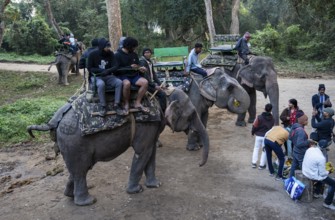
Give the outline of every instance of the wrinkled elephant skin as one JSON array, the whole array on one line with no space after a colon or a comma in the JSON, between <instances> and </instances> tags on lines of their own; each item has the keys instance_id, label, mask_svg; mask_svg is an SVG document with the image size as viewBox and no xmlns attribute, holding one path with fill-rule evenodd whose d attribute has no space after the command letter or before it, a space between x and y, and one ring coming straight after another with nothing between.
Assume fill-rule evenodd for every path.
<instances>
[{"instance_id":1,"label":"wrinkled elephant skin","mask_svg":"<svg viewBox=\"0 0 335 220\"><path fill-rule=\"evenodd\" d=\"M224 108L228 109L231 113L241 113L246 112L249 107L250 101L248 94L246 92L238 82L237 80L225 73L224 69L217 68L211 76L201 79L196 83L192 81L188 95L191 101L195 107L198 114L204 126L206 127L208 118L208 109L214 104L220 108ZM187 150L196 150L202 147L199 137L197 132L189 132L188 137Z\"/></svg>"},{"instance_id":2,"label":"wrinkled elephant skin","mask_svg":"<svg viewBox=\"0 0 335 220\"><path fill-rule=\"evenodd\" d=\"M255 57L250 60L250 64L246 66L241 67L240 65L237 65L232 72L226 71L229 74L234 77L238 77L238 81L242 84L243 88L247 91L250 97L250 106L248 110L249 116L248 122L252 124L256 117L256 90L263 92L266 99L268 95L270 102L273 106L272 111L275 121L275 125L279 125L279 88L277 78L277 73L275 70L274 65L271 58L267 57ZM246 113L242 113L244 114L239 114L236 123L236 125L242 126L246 125L245 120Z\"/></svg>"}]
</instances>

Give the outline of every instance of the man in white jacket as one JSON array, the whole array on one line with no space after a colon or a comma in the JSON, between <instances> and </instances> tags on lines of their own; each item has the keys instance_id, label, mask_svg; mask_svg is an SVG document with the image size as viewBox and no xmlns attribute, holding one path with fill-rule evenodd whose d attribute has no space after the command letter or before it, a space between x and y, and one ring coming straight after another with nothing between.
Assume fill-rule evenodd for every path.
<instances>
[{"instance_id":1,"label":"man in white jacket","mask_svg":"<svg viewBox=\"0 0 335 220\"><path fill-rule=\"evenodd\" d=\"M306 152L303 161L302 168L302 172L306 177L310 179L319 181L325 184L329 185L328 192L323 204L324 207L335 211L335 207L332 203L334 197L335 185L335 180L327 175L330 173L326 169L326 159L323 154L321 150L327 147L327 141L325 140L320 140L318 145L310 147Z\"/></svg>"}]
</instances>

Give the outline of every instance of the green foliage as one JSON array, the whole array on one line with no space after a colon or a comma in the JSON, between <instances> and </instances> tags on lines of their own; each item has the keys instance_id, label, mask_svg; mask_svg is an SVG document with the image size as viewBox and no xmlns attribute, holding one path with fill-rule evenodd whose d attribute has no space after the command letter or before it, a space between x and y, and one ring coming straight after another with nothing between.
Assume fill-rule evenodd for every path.
<instances>
[{"instance_id":1,"label":"green foliage","mask_svg":"<svg viewBox=\"0 0 335 220\"><path fill-rule=\"evenodd\" d=\"M19 100L11 104L3 105L5 106L0 107L0 143L9 142L19 142L29 140L29 136L26 130L27 125L47 123L52 116L55 111L64 104L65 104L64 100L51 100L48 98L39 98L35 99L25 99Z\"/></svg>"},{"instance_id":2,"label":"green foliage","mask_svg":"<svg viewBox=\"0 0 335 220\"><path fill-rule=\"evenodd\" d=\"M253 35L252 36L252 42L259 48L260 48L263 53L268 54L273 56L279 52L280 44L280 35L277 30L273 28L269 23L263 30L255 32L257 33Z\"/></svg>"},{"instance_id":3,"label":"green foliage","mask_svg":"<svg viewBox=\"0 0 335 220\"><path fill-rule=\"evenodd\" d=\"M47 64L54 60L56 60L55 59L54 55L46 56L42 56L37 54L27 55L21 55L16 53L10 52L1 52L0 55L0 61L14 62L32 63L43 64Z\"/></svg>"}]
</instances>

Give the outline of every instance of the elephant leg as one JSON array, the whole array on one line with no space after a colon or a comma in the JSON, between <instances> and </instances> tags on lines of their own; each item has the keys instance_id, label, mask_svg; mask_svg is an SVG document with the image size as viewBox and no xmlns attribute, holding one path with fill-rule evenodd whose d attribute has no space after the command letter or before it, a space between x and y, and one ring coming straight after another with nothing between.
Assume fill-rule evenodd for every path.
<instances>
[{"instance_id":1,"label":"elephant leg","mask_svg":"<svg viewBox=\"0 0 335 220\"><path fill-rule=\"evenodd\" d=\"M237 120L235 124L237 126L243 126L241 127L246 126L245 117L246 117L246 113L241 113L243 114L238 114Z\"/></svg>"},{"instance_id":2,"label":"elephant leg","mask_svg":"<svg viewBox=\"0 0 335 220\"><path fill-rule=\"evenodd\" d=\"M74 203L77 205L81 206L90 205L96 202L96 198L92 196L88 193L87 183L86 179L87 173L88 170L87 170L82 173L81 173L74 175Z\"/></svg>"},{"instance_id":3,"label":"elephant leg","mask_svg":"<svg viewBox=\"0 0 335 220\"><path fill-rule=\"evenodd\" d=\"M69 63L68 65L64 65L62 69L63 73L63 84L67 86L68 84L69 86L68 79L69 67Z\"/></svg>"},{"instance_id":4,"label":"elephant leg","mask_svg":"<svg viewBox=\"0 0 335 220\"><path fill-rule=\"evenodd\" d=\"M248 109L249 116L248 121L248 123L253 123L256 117L256 91L255 89L251 89L253 90L249 92L250 100L250 105Z\"/></svg>"},{"instance_id":5,"label":"elephant leg","mask_svg":"<svg viewBox=\"0 0 335 220\"><path fill-rule=\"evenodd\" d=\"M146 180L146 184L145 182L146 187L151 188L157 188L161 186L161 182L156 179L155 172L156 162L155 164L156 152L157 147L154 147L152 151L152 153L146 166L144 172L145 172Z\"/></svg>"},{"instance_id":6,"label":"elephant leg","mask_svg":"<svg viewBox=\"0 0 335 220\"><path fill-rule=\"evenodd\" d=\"M74 183L73 176L70 174L68 181L66 185L66 190L65 188L64 195L70 197L72 197L73 199L74 195Z\"/></svg>"},{"instance_id":7,"label":"elephant leg","mask_svg":"<svg viewBox=\"0 0 335 220\"><path fill-rule=\"evenodd\" d=\"M56 65L59 77L58 78L58 84L62 84L62 69L61 68L58 64Z\"/></svg>"},{"instance_id":8,"label":"elephant leg","mask_svg":"<svg viewBox=\"0 0 335 220\"><path fill-rule=\"evenodd\" d=\"M135 135L133 142L133 148L135 152L133 157L131 169L127 189L127 193L132 194L142 192L143 190L142 186L139 183L145 169L145 171L148 179L146 183L150 182L150 185L158 181L155 178L155 168L154 170L155 163L155 159L156 149L155 145L158 136L157 131L157 126L149 125L144 127L139 131ZM144 135L147 138L143 138ZM140 132L143 131L144 133Z\"/></svg>"},{"instance_id":9,"label":"elephant leg","mask_svg":"<svg viewBox=\"0 0 335 220\"><path fill-rule=\"evenodd\" d=\"M192 130L190 130L188 134L188 140L187 144L186 149L190 151L196 151L200 149L200 147L198 143L199 138L197 137L199 136L197 132Z\"/></svg>"}]
</instances>

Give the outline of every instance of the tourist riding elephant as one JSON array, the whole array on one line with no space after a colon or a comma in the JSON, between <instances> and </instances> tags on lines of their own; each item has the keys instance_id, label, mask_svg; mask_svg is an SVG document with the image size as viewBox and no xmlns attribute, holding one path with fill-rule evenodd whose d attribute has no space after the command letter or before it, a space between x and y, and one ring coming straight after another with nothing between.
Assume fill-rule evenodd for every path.
<instances>
[{"instance_id":1,"label":"tourist riding elephant","mask_svg":"<svg viewBox=\"0 0 335 220\"><path fill-rule=\"evenodd\" d=\"M277 80L277 73L275 70L274 65L271 58L267 57L255 56L250 61L249 65L245 66L238 65L231 71L226 70L226 72L238 80L243 87L248 93L250 97L250 106L248 110L249 116L248 122L253 123L256 117L256 90L263 92L266 99L268 95L270 102L273 106L272 111L275 121L275 125L279 125L279 88ZM245 119L246 113L242 113L238 115L236 125L241 126L246 126Z\"/></svg>"},{"instance_id":2,"label":"tourist riding elephant","mask_svg":"<svg viewBox=\"0 0 335 220\"><path fill-rule=\"evenodd\" d=\"M85 50L85 45L81 42L77 42L78 48L77 52L73 55L71 53L65 52L60 52L56 54L56 60L52 63L50 65L48 69L49 72L52 65L56 65L59 76L58 80L58 84L69 85L68 80L68 75L70 71L75 72L78 77L79 73L79 61L83 51Z\"/></svg>"},{"instance_id":3,"label":"tourist riding elephant","mask_svg":"<svg viewBox=\"0 0 335 220\"><path fill-rule=\"evenodd\" d=\"M159 187L161 183L156 179L155 172L156 142L165 125L166 120L161 112L159 121L152 122L135 122L133 114L119 117L126 117L126 122L112 130L108 130L88 135L83 136L78 122L80 117L70 104L67 104L58 110L48 124L42 125L33 125L26 127L29 133L33 138L32 130L46 131L50 130L56 147L60 150L66 165L69 172L69 177L64 194L69 197L74 197L74 203L77 205L89 205L94 203L96 199L88 193L86 178L88 172L94 165L97 161L108 161L117 157L127 150L129 146L133 146L134 152L127 189L129 194L141 192L143 189L139 183L144 171L146 178L145 185L150 188ZM181 90L175 90L170 97L171 102L167 109L167 114L166 116L168 123L174 131L184 131L193 130L201 133L201 140L204 144L204 152L200 166L205 164L208 157L209 141L207 133L187 95ZM157 103L155 108L159 113L161 111ZM188 111L181 111L184 107Z\"/></svg>"},{"instance_id":4,"label":"tourist riding elephant","mask_svg":"<svg viewBox=\"0 0 335 220\"><path fill-rule=\"evenodd\" d=\"M233 78L226 74L224 70L220 68L216 68L213 74L203 79L200 75L197 75L191 83L188 93L190 99L195 107L197 112L200 117L203 124L206 128L208 117L208 109L214 104L220 108L227 108L230 112L237 113L242 113L246 112L249 106L250 102L249 97L247 93L237 81L237 80ZM196 150L203 145L200 143L197 132L190 132L188 136L188 140L187 147L188 150Z\"/></svg>"}]
</instances>

